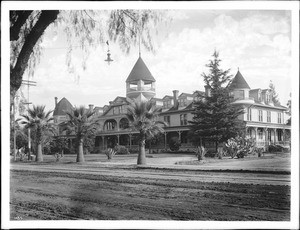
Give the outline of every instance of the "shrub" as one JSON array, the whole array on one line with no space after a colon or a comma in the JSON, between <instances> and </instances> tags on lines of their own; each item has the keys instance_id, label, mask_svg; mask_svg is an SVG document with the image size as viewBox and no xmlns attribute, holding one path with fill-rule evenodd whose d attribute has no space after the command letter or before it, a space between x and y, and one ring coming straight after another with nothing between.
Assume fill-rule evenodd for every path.
<instances>
[{"instance_id":1,"label":"shrub","mask_svg":"<svg viewBox=\"0 0 300 230\"><path fill-rule=\"evenodd\" d=\"M114 148L114 149L116 152L116 154L125 155L130 154L129 150L124 146L120 145L116 145Z\"/></svg>"},{"instance_id":2,"label":"shrub","mask_svg":"<svg viewBox=\"0 0 300 230\"><path fill-rule=\"evenodd\" d=\"M181 143L179 139L177 138L179 137L172 137L169 142L169 147L171 151L178 151L180 149Z\"/></svg>"},{"instance_id":3,"label":"shrub","mask_svg":"<svg viewBox=\"0 0 300 230\"><path fill-rule=\"evenodd\" d=\"M259 158L260 157L261 157L263 153L263 148L256 148L255 150L257 153Z\"/></svg>"},{"instance_id":4,"label":"shrub","mask_svg":"<svg viewBox=\"0 0 300 230\"><path fill-rule=\"evenodd\" d=\"M210 149L208 151L207 149L205 156L204 154L205 157L214 158L216 155L215 151Z\"/></svg>"},{"instance_id":5,"label":"shrub","mask_svg":"<svg viewBox=\"0 0 300 230\"><path fill-rule=\"evenodd\" d=\"M64 157L63 150L61 153L57 152L54 154L52 155L56 158L56 162L60 161L60 159Z\"/></svg>"},{"instance_id":6,"label":"shrub","mask_svg":"<svg viewBox=\"0 0 300 230\"><path fill-rule=\"evenodd\" d=\"M276 145L270 145L268 148L268 152L281 152L285 150L287 148L282 147L284 146Z\"/></svg>"},{"instance_id":7,"label":"shrub","mask_svg":"<svg viewBox=\"0 0 300 230\"><path fill-rule=\"evenodd\" d=\"M132 147L128 149L129 153L139 153L139 148L137 147Z\"/></svg>"},{"instance_id":8,"label":"shrub","mask_svg":"<svg viewBox=\"0 0 300 230\"><path fill-rule=\"evenodd\" d=\"M239 158L243 158L250 153L251 153L254 151L255 147L254 148L255 142L252 138L246 138L238 136L234 138L230 138L225 145L225 149L228 154L233 158L235 157Z\"/></svg>"},{"instance_id":9,"label":"shrub","mask_svg":"<svg viewBox=\"0 0 300 230\"><path fill-rule=\"evenodd\" d=\"M108 160L112 159L116 153L116 151L114 149L110 148L106 149L104 152L105 154L108 158Z\"/></svg>"},{"instance_id":10,"label":"shrub","mask_svg":"<svg viewBox=\"0 0 300 230\"><path fill-rule=\"evenodd\" d=\"M199 161L203 160L205 155L207 151L203 146L199 147L201 146L198 146L196 152L197 158L198 156L198 161Z\"/></svg>"}]
</instances>

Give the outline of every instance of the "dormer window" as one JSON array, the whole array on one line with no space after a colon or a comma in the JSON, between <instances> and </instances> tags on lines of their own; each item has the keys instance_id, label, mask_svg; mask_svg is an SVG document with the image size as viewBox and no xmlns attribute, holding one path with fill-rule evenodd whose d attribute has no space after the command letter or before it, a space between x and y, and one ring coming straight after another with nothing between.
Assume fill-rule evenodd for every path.
<instances>
[{"instance_id":1,"label":"dormer window","mask_svg":"<svg viewBox=\"0 0 300 230\"><path fill-rule=\"evenodd\" d=\"M183 99L179 99L179 106L182 107L187 105L187 99L185 98L181 98Z\"/></svg>"},{"instance_id":2,"label":"dormer window","mask_svg":"<svg viewBox=\"0 0 300 230\"><path fill-rule=\"evenodd\" d=\"M164 107L167 108L171 107L171 100L167 100L163 102Z\"/></svg>"},{"instance_id":3,"label":"dormer window","mask_svg":"<svg viewBox=\"0 0 300 230\"><path fill-rule=\"evenodd\" d=\"M269 103L269 95L270 94L266 93L266 103Z\"/></svg>"},{"instance_id":4,"label":"dormer window","mask_svg":"<svg viewBox=\"0 0 300 230\"><path fill-rule=\"evenodd\" d=\"M261 101L261 93L262 92L258 91L258 101Z\"/></svg>"}]
</instances>

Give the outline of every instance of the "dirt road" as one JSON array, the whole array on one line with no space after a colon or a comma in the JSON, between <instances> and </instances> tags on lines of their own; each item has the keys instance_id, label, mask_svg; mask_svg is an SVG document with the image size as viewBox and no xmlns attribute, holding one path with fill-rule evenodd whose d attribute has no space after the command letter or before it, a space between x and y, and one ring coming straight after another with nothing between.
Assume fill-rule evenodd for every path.
<instances>
[{"instance_id":1,"label":"dirt road","mask_svg":"<svg viewBox=\"0 0 300 230\"><path fill-rule=\"evenodd\" d=\"M13 165L11 172L11 220L33 220L37 219L48 220L88 219L101 220L233 220L257 220L284 221L290 219L290 196L289 175L281 175L250 173L236 173L188 171L181 170L139 169L131 167L106 167L79 165L75 168L67 165L57 167L26 165Z\"/></svg>"}]
</instances>

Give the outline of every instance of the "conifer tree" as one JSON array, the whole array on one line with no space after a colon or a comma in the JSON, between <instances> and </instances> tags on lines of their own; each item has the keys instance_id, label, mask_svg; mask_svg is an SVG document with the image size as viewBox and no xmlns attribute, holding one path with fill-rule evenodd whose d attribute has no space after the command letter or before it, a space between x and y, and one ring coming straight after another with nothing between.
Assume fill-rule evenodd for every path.
<instances>
[{"instance_id":1,"label":"conifer tree","mask_svg":"<svg viewBox=\"0 0 300 230\"><path fill-rule=\"evenodd\" d=\"M278 100L278 95L275 89L275 86L271 80L270 79L269 88L271 92L272 98L272 102L273 100L274 105L280 105L279 98Z\"/></svg>"},{"instance_id":2,"label":"conifer tree","mask_svg":"<svg viewBox=\"0 0 300 230\"><path fill-rule=\"evenodd\" d=\"M197 138L200 138L205 141L214 141L216 145L216 151L219 144L239 134L243 134L245 127L245 123L237 118L245 112L242 107L232 104L233 99L228 88L230 81L231 75L229 75L229 70L223 71L220 67L220 62L219 55L216 50L212 56L214 58L206 65L209 69L209 74L202 73L206 87L210 91L204 95L199 93L197 99L194 103L193 120L189 122L192 124L192 131Z\"/></svg>"}]
</instances>

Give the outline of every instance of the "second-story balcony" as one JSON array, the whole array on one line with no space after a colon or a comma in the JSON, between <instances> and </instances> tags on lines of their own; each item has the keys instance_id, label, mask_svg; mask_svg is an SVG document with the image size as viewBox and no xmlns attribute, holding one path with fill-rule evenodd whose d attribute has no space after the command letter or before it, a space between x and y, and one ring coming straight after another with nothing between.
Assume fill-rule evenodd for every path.
<instances>
[{"instance_id":1,"label":"second-story balcony","mask_svg":"<svg viewBox=\"0 0 300 230\"><path fill-rule=\"evenodd\" d=\"M127 88L127 93L130 92L143 91L147 91L145 92L150 91L155 91L155 88L151 87L141 87L135 86L137 87L133 87Z\"/></svg>"}]
</instances>

